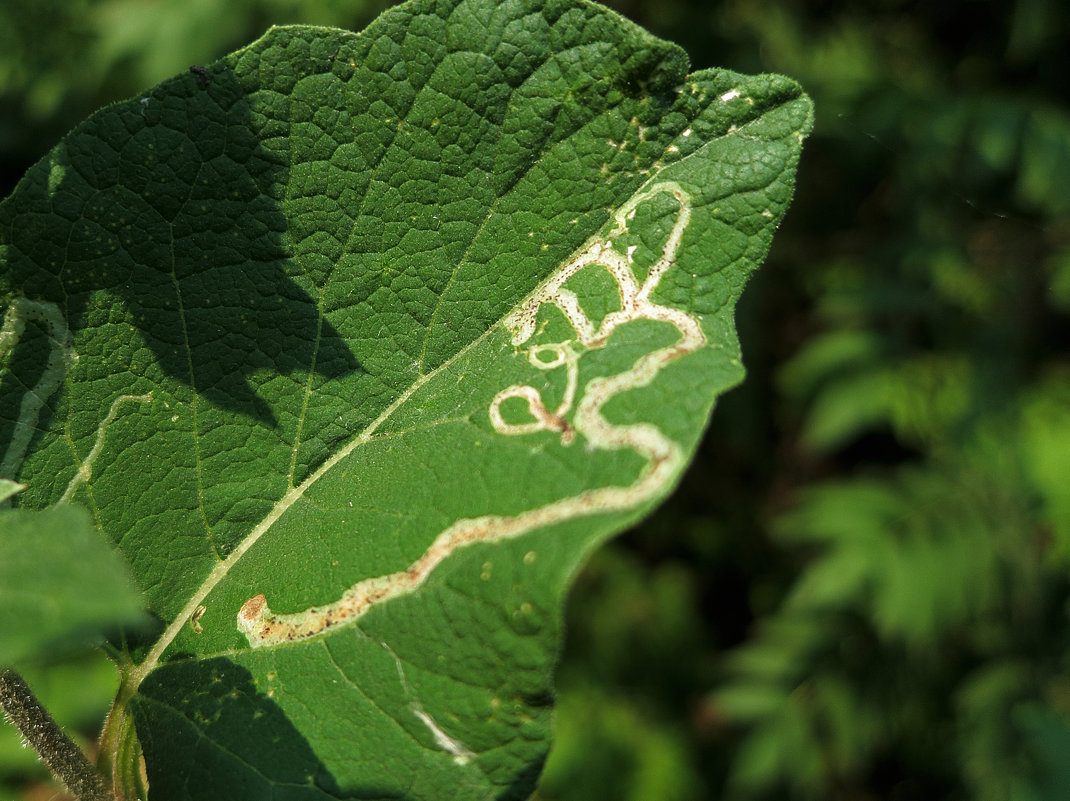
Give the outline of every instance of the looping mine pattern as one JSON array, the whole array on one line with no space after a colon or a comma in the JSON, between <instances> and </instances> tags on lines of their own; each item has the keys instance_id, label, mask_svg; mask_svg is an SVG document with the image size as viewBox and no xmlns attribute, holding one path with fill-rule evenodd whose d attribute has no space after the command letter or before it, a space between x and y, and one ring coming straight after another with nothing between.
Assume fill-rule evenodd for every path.
<instances>
[{"instance_id":1,"label":"looping mine pattern","mask_svg":"<svg viewBox=\"0 0 1070 801\"><path fill-rule=\"evenodd\" d=\"M593 238L581 252L567 262L502 322L512 331L512 345L522 347L535 335L539 307L548 303L559 308L577 335L574 341L528 346L527 360L539 370L567 369L564 399L554 411L547 409L538 390L528 385L513 385L496 394L488 410L491 425L501 434L513 437L543 431L557 432L566 446L579 434L593 450L632 449L646 461L632 485L599 487L511 516L488 516L458 520L439 534L424 554L405 570L356 582L337 602L289 614L274 614L262 593L248 600L238 613L237 624L253 648L304 640L357 620L372 607L418 590L434 569L458 549L478 542L493 542L518 537L532 530L581 517L635 508L656 496L672 479L684 458L679 447L652 424L613 425L601 414L604 404L618 394L649 385L667 364L702 347L706 341L698 320L681 310L656 304L650 298L664 275L672 266L691 215L691 197L674 182L659 182L636 195L615 213L615 225L605 238ZM592 378L579 392L579 367L584 352L603 347L617 327L640 319L671 323L680 334L676 343L641 356L626 371L610 376ZM640 203L662 193L672 196L679 205L676 218L659 257L639 284L630 264L632 248L626 256L614 249L612 240L625 232ZM586 268L603 268L616 281L621 305L596 327L581 307L577 296L563 285ZM512 397L525 401L533 421L511 424L502 418L501 404ZM565 419L575 405L571 424Z\"/></svg>"},{"instance_id":2,"label":"looping mine pattern","mask_svg":"<svg viewBox=\"0 0 1070 801\"><path fill-rule=\"evenodd\" d=\"M539 392L534 387L523 385L514 385L500 392L491 403L488 414L494 429L505 434L531 434L542 430L560 432L562 445L570 445L574 439L575 432L564 416L572 407L578 382L578 357L574 352L570 342L537 345L527 350L530 363L538 369L548 371L565 365L567 372L565 396L555 412L548 412ZM526 401L530 415L534 418L534 422L517 424L505 422L500 409L502 402L510 398L518 398ZM547 351L554 354L553 360L547 361L541 358L540 354Z\"/></svg>"}]
</instances>

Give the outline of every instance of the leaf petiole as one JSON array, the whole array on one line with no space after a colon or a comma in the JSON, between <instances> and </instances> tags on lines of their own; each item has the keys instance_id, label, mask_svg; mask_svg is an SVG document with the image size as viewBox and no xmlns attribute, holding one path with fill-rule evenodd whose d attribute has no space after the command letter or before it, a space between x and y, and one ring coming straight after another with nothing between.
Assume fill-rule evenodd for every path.
<instances>
[{"instance_id":1,"label":"leaf petiole","mask_svg":"<svg viewBox=\"0 0 1070 801\"><path fill-rule=\"evenodd\" d=\"M60 727L38 700L22 676L12 668L4 667L0 669L0 705L7 720L20 732L26 744L33 748L42 762L61 783L80 801L111 801L113 797L107 787L104 779L91 764L85 755Z\"/></svg>"}]
</instances>

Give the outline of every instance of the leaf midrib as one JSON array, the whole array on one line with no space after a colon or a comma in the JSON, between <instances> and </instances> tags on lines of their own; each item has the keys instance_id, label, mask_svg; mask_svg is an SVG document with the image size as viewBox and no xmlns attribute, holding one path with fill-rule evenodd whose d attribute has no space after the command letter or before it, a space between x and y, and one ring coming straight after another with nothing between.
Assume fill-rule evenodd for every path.
<instances>
[{"instance_id":1,"label":"leaf midrib","mask_svg":"<svg viewBox=\"0 0 1070 801\"><path fill-rule=\"evenodd\" d=\"M271 510L235 548L223 561L217 563L187 603L178 613L142 662L129 672L130 692L135 692L142 681L160 663L160 658L207 595L228 575L230 570L308 489L325 474L360 447L371 441L376 431L422 387L450 367L472 349L484 341L508 317L507 313L499 317L481 334L432 371L417 377L415 381L357 436L327 459L299 485L290 490L272 506ZM553 276L552 270L528 295L536 294ZM590 239L575 251L580 253L589 243Z\"/></svg>"},{"instance_id":2,"label":"leaf midrib","mask_svg":"<svg viewBox=\"0 0 1070 801\"><path fill-rule=\"evenodd\" d=\"M493 325L483 334L434 371L420 377L358 435L326 460L299 485L291 489L273 505L271 510L235 548L224 560L216 564L191 598L165 630L144 661L130 672L131 682L135 688L156 666L163 654L201 602L228 574L230 570L244 555L310 487L338 463L358 448L370 441L376 430L392 416L425 383L444 369L469 348L484 339L494 329Z\"/></svg>"}]
</instances>

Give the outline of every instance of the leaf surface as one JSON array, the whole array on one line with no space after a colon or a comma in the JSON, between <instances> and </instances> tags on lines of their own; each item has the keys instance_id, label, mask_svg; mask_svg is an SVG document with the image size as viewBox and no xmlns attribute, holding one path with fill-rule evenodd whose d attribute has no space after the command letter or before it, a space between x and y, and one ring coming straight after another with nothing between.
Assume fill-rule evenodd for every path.
<instances>
[{"instance_id":1,"label":"leaf surface","mask_svg":"<svg viewBox=\"0 0 1070 801\"><path fill-rule=\"evenodd\" d=\"M85 511L70 505L38 512L20 509L0 511L0 665L13 665L27 660L47 657L52 650L98 640L104 632L142 621L143 602L122 560L93 527Z\"/></svg>"},{"instance_id":2,"label":"leaf surface","mask_svg":"<svg viewBox=\"0 0 1070 801\"><path fill-rule=\"evenodd\" d=\"M790 79L707 70L688 75L684 52L591 3L408 3L386 13L361 34L304 27L276 28L248 48L93 116L33 169L0 209L7 366L0 409L11 439L0 473L29 483L19 502L44 507L62 498L84 503L127 556L165 629L136 653L106 742L124 762L125 714L135 718L153 798L525 798L548 749L553 670L566 588L590 548L643 515L671 490L701 435L717 395L742 378L731 310L787 206L811 105Z\"/></svg>"}]
</instances>

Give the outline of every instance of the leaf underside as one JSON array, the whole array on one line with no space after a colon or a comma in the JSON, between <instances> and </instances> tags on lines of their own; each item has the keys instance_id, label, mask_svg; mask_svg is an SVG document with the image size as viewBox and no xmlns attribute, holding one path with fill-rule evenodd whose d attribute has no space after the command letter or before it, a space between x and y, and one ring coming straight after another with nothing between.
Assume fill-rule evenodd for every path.
<instances>
[{"instance_id":1,"label":"leaf underside","mask_svg":"<svg viewBox=\"0 0 1070 801\"><path fill-rule=\"evenodd\" d=\"M731 313L786 208L811 106L791 80L710 70L688 74L684 53L593 3L471 1L399 5L359 34L309 27L275 28L244 50L93 115L34 167L0 208L0 292L5 300L0 391L0 475L28 485L15 502L32 509L67 501L84 505L130 563L160 624L156 639L135 645L116 716L132 716L145 755L151 799L526 798L549 746L552 668L559 648L563 596L585 553L644 514L670 491L697 444L717 396L743 377Z\"/></svg>"}]
</instances>

